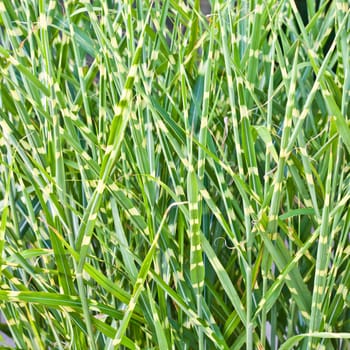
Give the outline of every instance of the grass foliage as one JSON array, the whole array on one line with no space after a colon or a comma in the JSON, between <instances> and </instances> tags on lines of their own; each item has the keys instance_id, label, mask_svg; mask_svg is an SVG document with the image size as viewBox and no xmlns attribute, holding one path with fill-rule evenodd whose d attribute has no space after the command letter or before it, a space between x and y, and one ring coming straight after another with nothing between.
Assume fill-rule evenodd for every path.
<instances>
[{"instance_id":1,"label":"grass foliage","mask_svg":"<svg viewBox=\"0 0 350 350\"><path fill-rule=\"evenodd\" d=\"M212 1L211 16L203 16L199 1L98 1L0 0L0 197L1 311L7 322L0 328L12 337L18 349L250 349L350 349L350 247L349 243L350 221L350 126L350 21L348 0L305 2L306 13L301 14L295 0Z\"/></svg>"}]
</instances>

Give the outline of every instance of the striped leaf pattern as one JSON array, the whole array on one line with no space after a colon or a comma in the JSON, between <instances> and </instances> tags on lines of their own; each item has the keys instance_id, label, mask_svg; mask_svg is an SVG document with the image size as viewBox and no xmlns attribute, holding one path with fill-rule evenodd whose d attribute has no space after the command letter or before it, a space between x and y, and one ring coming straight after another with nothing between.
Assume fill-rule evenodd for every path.
<instances>
[{"instance_id":1,"label":"striped leaf pattern","mask_svg":"<svg viewBox=\"0 0 350 350\"><path fill-rule=\"evenodd\" d=\"M0 0L0 313L4 323L0 327L17 349L234 349L350 349L350 262L349 258L350 142L350 14L348 1L291 1L283 0L219 1L179 0L72 1L68 0Z\"/></svg>"}]
</instances>

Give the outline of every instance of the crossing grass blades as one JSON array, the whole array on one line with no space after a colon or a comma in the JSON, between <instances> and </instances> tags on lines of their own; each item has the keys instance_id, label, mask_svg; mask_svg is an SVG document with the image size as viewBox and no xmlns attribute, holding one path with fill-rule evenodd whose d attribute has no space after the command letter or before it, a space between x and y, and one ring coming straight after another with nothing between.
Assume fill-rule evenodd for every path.
<instances>
[{"instance_id":1,"label":"crossing grass blades","mask_svg":"<svg viewBox=\"0 0 350 350\"><path fill-rule=\"evenodd\" d=\"M17 349L187 349L285 349L350 349L350 247L349 243L350 155L350 24L348 0L305 2L306 12L300 13L300 4L292 0L211 1L211 14L203 15L200 1L46 1L1 0L0 5L0 239L1 267L0 310L5 321L0 330L9 336Z\"/></svg>"}]
</instances>

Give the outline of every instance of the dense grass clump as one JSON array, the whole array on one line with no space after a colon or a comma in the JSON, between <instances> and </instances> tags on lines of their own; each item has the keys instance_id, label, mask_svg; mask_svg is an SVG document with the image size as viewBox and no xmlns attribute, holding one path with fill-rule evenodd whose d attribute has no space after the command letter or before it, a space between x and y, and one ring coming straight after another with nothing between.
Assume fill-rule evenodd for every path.
<instances>
[{"instance_id":1,"label":"dense grass clump","mask_svg":"<svg viewBox=\"0 0 350 350\"><path fill-rule=\"evenodd\" d=\"M199 0L49 1L1 0L0 5L0 237L1 271L0 308L6 322L0 329L12 338L18 349L246 349L350 349L350 242L350 166L350 21L348 0L306 2L302 14L299 2L283 0L211 1L211 14L203 15Z\"/></svg>"}]
</instances>

